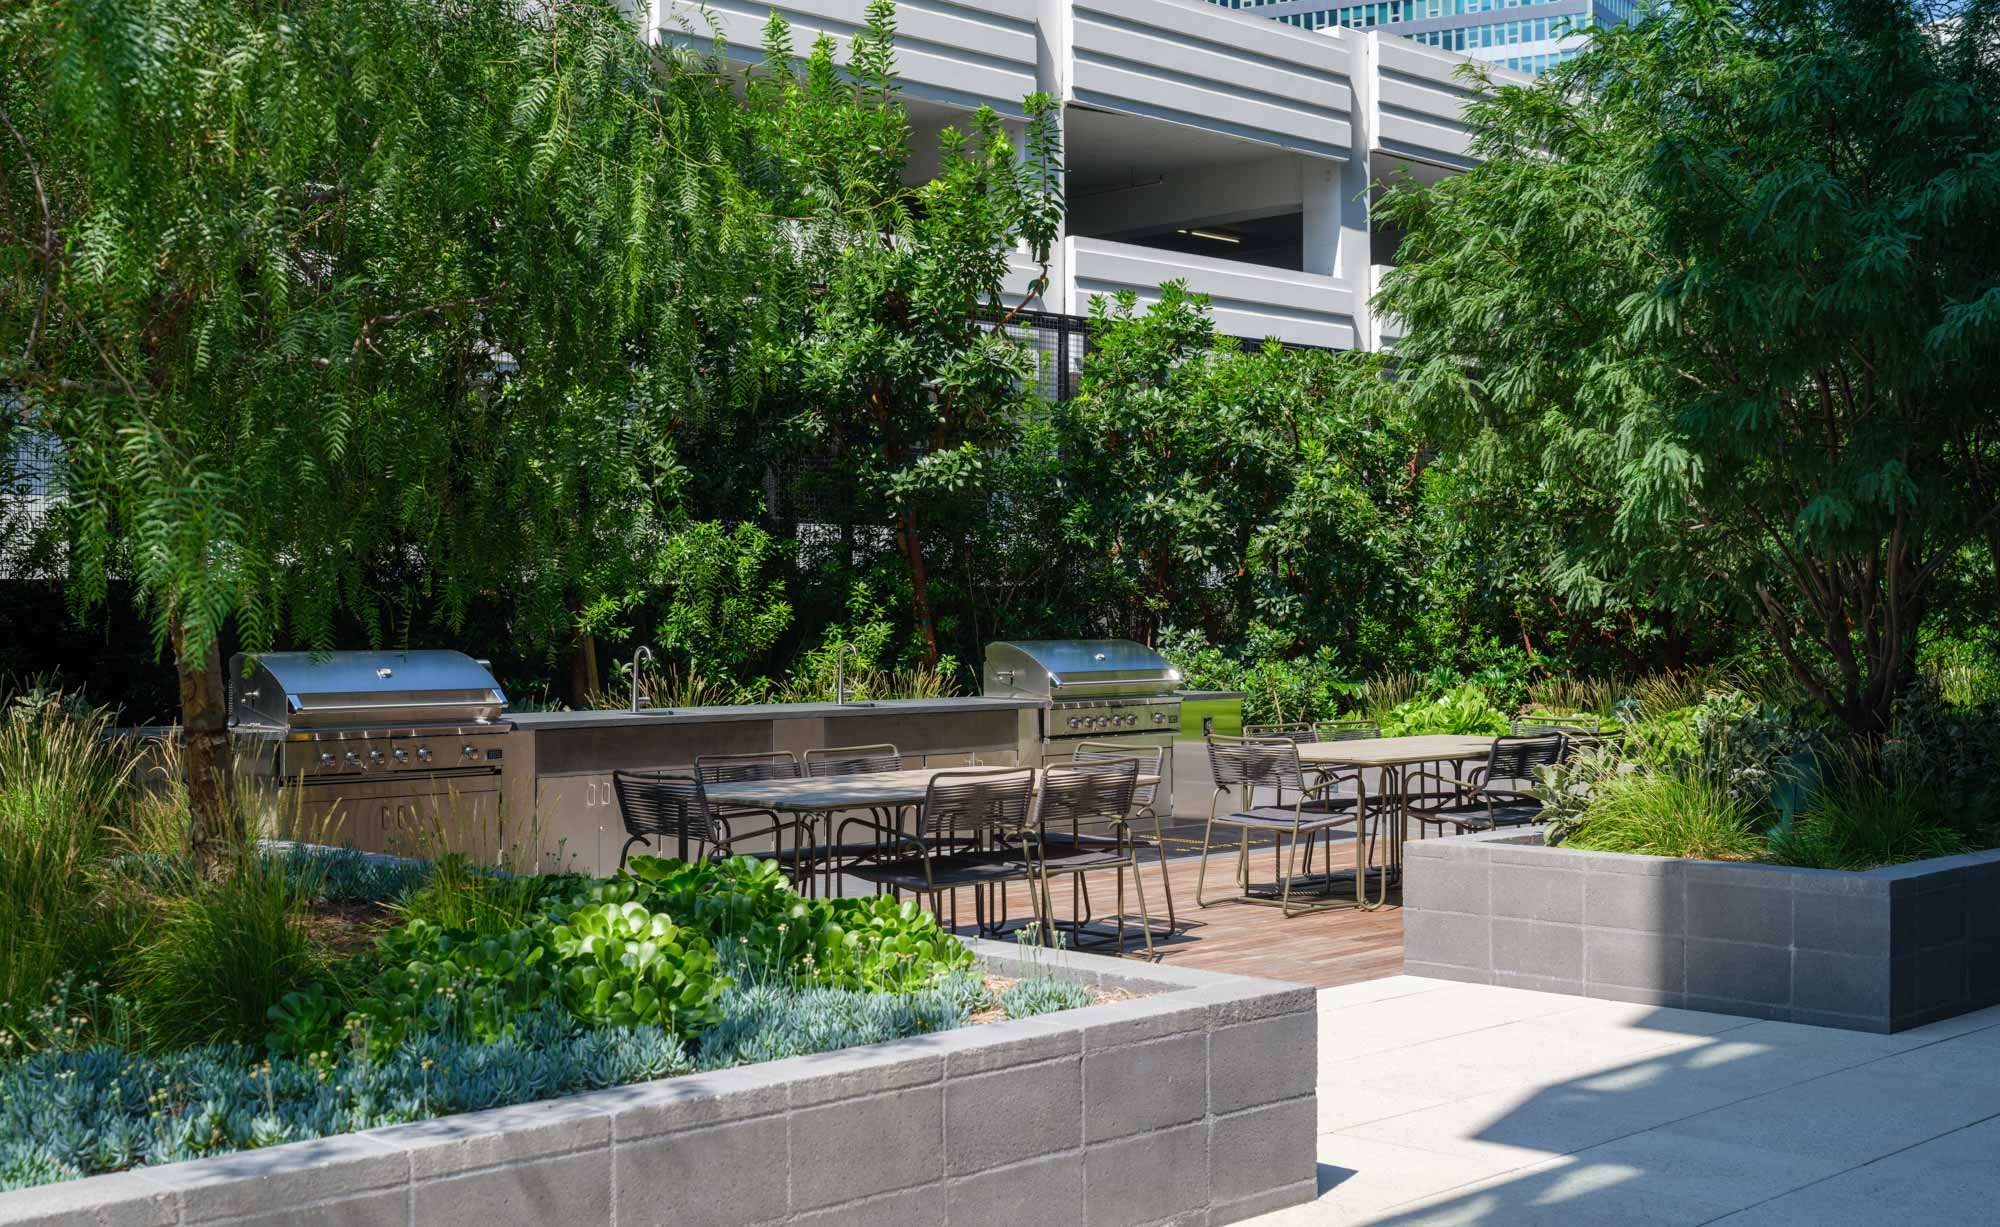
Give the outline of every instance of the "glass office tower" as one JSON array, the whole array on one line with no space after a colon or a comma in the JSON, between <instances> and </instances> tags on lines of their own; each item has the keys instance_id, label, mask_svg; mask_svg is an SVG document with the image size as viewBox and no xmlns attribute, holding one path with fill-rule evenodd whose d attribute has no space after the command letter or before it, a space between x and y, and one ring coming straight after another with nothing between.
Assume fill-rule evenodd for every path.
<instances>
[{"instance_id":1,"label":"glass office tower","mask_svg":"<svg viewBox=\"0 0 2000 1227\"><path fill-rule=\"evenodd\" d=\"M1373 29L1533 74L1577 53L1587 38L1589 28L1629 22L1635 14L1635 0L1372 0L1360 3L1337 0L1211 0L1221 6L1252 13L1311 31L1337 25L1355 29Z\"/></svg>"}]
</instances>

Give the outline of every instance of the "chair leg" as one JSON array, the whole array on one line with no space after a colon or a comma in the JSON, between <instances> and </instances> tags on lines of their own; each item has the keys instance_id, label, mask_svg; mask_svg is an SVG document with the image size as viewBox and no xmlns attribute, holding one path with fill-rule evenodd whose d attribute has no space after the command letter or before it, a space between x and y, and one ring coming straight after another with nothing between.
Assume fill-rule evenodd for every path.
<instances>
[{"instance_id":1,"label":"chair leg","mask_svg":"<svg viewBox=\"0 0 2000 1227\"><path fill-rule=\"evenodd\" d=\"M1136 855L1133 859L1133 882L1142 921L1141 929L1147 954L1149 961L1157 958L1154 946L1149 912L1144 893L1142 877L1138 867Z\"/></svg>"},{"instance_id":2,"label":"chair leg","mask_svg":"<svg viewBox=\"0 0 2000 1227\"><path fill-rule=\"evenodd\" d=\"M1156 847L1163 880L1163 890L1165 894L1169 932L1170 937L1175 930L1176 920L1168 863L1168 859L1163 832L1163 825L1156 809L1152 813L1155 825Z\"/></svg>"},{"instance_id":3,"label":"chair leg","mask_svg":"<svg viewBox=\"0 0 2000 1227\"><path fill-rule=\"evenodd\" d=\"M1117 931L1116 942L1117 948L1122 955L1125 943L1125 918L1124 899L1125 871L1121 866L1117 871Z\"/></svg>"},{"instance_id":4,"label":"chair leg","mask_svg":"<svg viewBox=\"0 0 2000 1227\"><path fill-rule=\"evenodd\" d=\"M1204 898L1206 868L1210 858L1210 843L1213 827L1213 817L1205 824L1201 858L1198 872L1196 901L1198 908L1206 908L1212 904Z\"/></svg>"}]
</instances>

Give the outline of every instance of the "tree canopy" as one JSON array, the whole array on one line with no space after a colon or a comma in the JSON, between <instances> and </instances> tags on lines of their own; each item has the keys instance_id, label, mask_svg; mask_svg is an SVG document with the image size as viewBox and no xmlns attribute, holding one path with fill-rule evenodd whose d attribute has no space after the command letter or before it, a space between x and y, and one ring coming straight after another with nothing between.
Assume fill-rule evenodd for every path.
<instances>
[{"instance_id":1,"label":"tree canopy","mask_svg":"<svg viewBox=\"0 0 2000 1227\"><path fill-rule=\"evenodd\" d=\"M1487 89L1469 109L1480 165L1431 188L1398 187L1383 211L1408 231L1379 305L1404 319L1403 377L1426 426L1443 447L1466 450L1492 482L1550 481L1578 491L1573 518L1551 527L1551 580L1583 602L1635 586L1661 607L1695 612L1721 592L1758 625L1804 687L1853 730L1879 733L1914 674L1920 630L1975 545L2000 586L2000 417L1992 407L2000 361L2000 95L1991 5L1958 6L1952 16L1907 3L1866 0L1696 0L1667 7L1632 28L1600 31L1587 52L1529 85Z\"/></svg>"}]
</instances>

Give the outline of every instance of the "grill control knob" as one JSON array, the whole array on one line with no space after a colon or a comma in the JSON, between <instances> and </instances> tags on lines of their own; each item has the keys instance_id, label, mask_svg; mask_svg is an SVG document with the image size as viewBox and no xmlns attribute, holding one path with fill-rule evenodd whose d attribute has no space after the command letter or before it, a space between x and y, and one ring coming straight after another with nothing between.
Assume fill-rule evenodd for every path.
<instances>
[{"instance_id":1,"label":"grill control knob","mask_svg":"<svg viewBox=\"0 0 2000 1227\"><path fill-rule=\"evenodd\" d=\"M358 765L360 761L360 755L358 751L350 750L345 752L344 757L345 762L350 765Z\"/></svg>"},{"instance_id":2,"label":"grill control knob","mask_svg":"<svg viewBox=\"0 0 2000 1227\"><path fill-rule=\"evenodd\" d=\"M1152 714L1152 722L1155 724L1164 724L1166 718L1164 712L1156 712Z\"/></svg>"},{"instance_id":3,"label":"grill control knob","mask_svg":"<svg viewBox=\"0 0 2000 1227\"><path fill-rule=\"evenodd\" d=\"M427 747L419 747L417 750L417 756L420 762L430 762L433 756L432 751Z\"/></svg>"},{"instance_id":4,"label":"grill control knob","mask_svg":"<svg viewBox=\"0 0 2000 1227\"><path fill-rule=\"evenodd\" d=\"M1078 719L1074 717L1069 717L1066 725L1071 729L1077 728L1079 723Z\"/></svg>"},{"instance_id":5,"label":"grill control knob","mask_svg":"<svg viewBox=\"0 0 2000 1227\"><path fill-rule=\"evenodd\" d=\"M462 747L462 756L469 760L476 758L478 751L473 745L467 744Z\"/></svg>"},{"instance_id":6,"label":"grill control knob","mask_svg":"<svg viewBox=\"0 0 2000 1227\"><path fill-rule=\"evenodd\" d=\"M368 754L369 762L374 765L379 765L384 759L383 752L379 749L369 749Z\"/></svg>"},{"instance_id":7,"label":"grill control knob","mask_svg":"<svg viewBox=\"0 0 2000 1227\"><path fill-rule=\"evenodd\" d=\"M407 750L400 748L392 750L392 757L398 764L408 762L409 755Z\"/></svg>"},{"instance_id":8,"label":"grill control knob","mask_svg":"<svg viewBox=\"0 0 2000 1227\"><path fill-rule=\"evenodd\" d=\"M335 757L333 753L329 751L321 751L318 756L318 761L320 765L324 767L333 765L335 761Z\"/></svg>"}]
</instances>

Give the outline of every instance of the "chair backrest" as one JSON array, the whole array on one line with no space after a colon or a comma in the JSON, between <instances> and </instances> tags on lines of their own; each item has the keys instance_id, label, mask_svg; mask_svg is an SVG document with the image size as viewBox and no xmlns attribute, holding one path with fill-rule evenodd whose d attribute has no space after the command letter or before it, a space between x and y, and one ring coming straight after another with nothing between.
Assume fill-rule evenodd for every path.
<instances>
[{"instance_id":1,"label":"chair backrest","mask_svg":"<svg viewBox=\"0 0 2000 1227\"><path fill-rule=\"evenodd\" d=\"M705 792L700 776L691 774L613 771L612 781L623 824L628 836L659 837L677 837L684 832L690 840L713 841L715 833Z\"/></svg>"},{"instance_id":2,"label":"chair backrest","mask_svg":"<svg viewBox=\"0 0 2000 1227\"><path fill-rule=\"evenodd\" d=\"M1518 738L1496 738L1489 754L1485 779L1489 785L1498 780L1532 781L1534 767L1555 764L1564 755L1565 737L1559 733L1550 736Z\"/></svg>"},{"instance_id":3,"label":"chair backrest","mask_svg":"<svg viewBox=\"0 0 2000 1227\"><path fill-rule=\"evenodd\" d=\"M1035 821L1045 830L1059 825L1071 828L1125 819L1133 807L1139 763L1130 757L1114 761L1080 762L1052 765L1044 770Z\"/></svg>"},{"instance_id":4,"label":"chair backrest","mask_svg":"<svg viewBox=\"0 0 2000 1227\"><path fill-rule=\"evenodd\" d=\"M762 752L698 756L695 761L696 770L704 784L727 783L800 778L801 770L797 758L789 751Z\"/></svg>"},{"instance_id":5,"label":"chair backrest","mask_svg":"<svg viewBox=\"0 0 2000 1227\"><path fill-rule=\"evenodd\" d=\"M1298 755L1298 742L1286 737L1262 738L1212 735L1207 738L1213 780L1217 790L1235 787L1250 789L1265 787L1303 792L1305 785Z\"/></svg>"},{"instance_id":6,"label":"chair backrest","mask_svg":"<svg viewBox=\"0 0 2000 1227\"><path fill-rule=\"evenodd\" d=\"M901 770L904 764L896 746L885 743L861 746L808 749L803 756L806 775L816 778L872 774Z\"/></svg>"},{"instance_id":7,"label":"chair backrest","mask_svg":"<svg viewBox=\"0 0 2000 1227\"><path fill-rule=\"evenodd\" d=\"M1318 726L1311 722L1292 722L1244 726L1243 733L1246 738L1264 740L1280 738L1302 744L1319 741Z\"/></svg>"},{"instance_id":8,"label":"chair backrest","mask_svg":"<svg viewBox=\"0 0 2000 1227\"><path fill-rule=\"evenodd\" d=\"M1318 740L1325 742L1334 742L1380 738L1382 734L1379 723L1370 719L1322 721L1317 724Z\"/></svg>"},{"instance_id":9,"label":"chair backrest","mask_svg":"<svg viewBox=\"0 0 2000 1227\"><path fill-rule=\"evenodd\" d=\"M1166 748L1158 745L1140 745L1128 746L1110 742L1082 741L1074 747L1072 762L1078 764L1131 760L1137 763L1139 775L1160 776ZM1150 806L1154 801L1157 784L1145 784L1136 786L1133 801L1134 806Z\"/></svg>"},{"instance_id":10,"label":"chair backrest","mask_svg":"<svg viewBox=\"0 0 2000 1227\"><path fill-rule=\"evenodd\" d=\"M980 835L991 830L1021 830L1029 824L1033 809L1036 772L1030 767L956 770L935 775L928 785L922 820L925 835Z\"/></svg>"}]
</instances>

